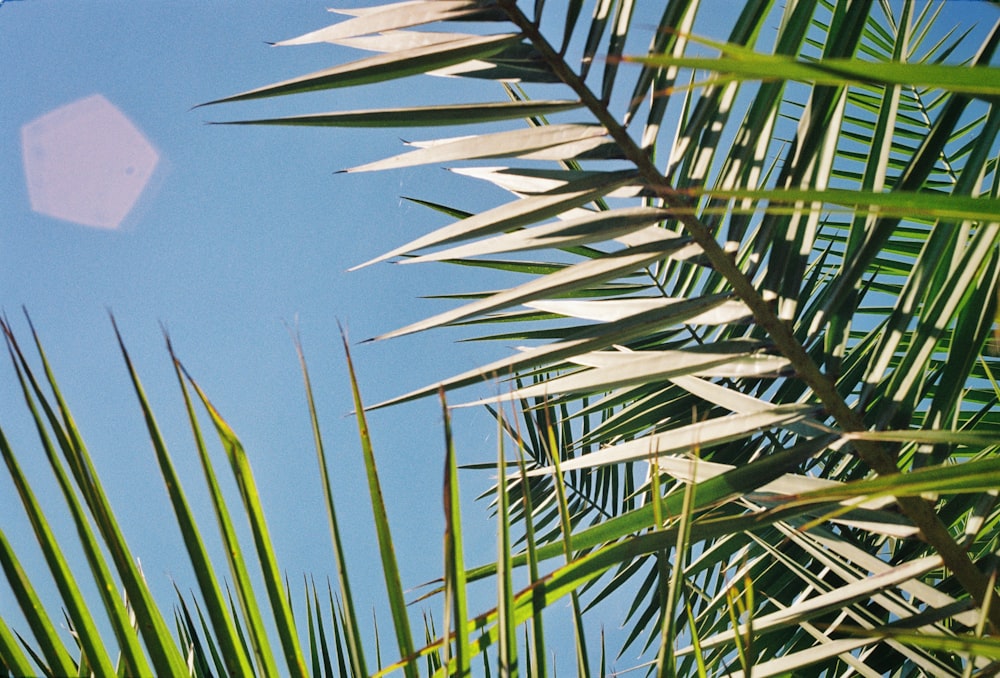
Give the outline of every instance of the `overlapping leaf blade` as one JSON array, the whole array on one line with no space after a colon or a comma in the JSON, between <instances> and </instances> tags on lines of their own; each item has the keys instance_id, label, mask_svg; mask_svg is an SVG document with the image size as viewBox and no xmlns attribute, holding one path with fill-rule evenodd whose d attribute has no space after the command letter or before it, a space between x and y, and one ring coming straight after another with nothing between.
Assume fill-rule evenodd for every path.
<instances>
[{"instance_id":1,"label":"overlapping leaf blade","mask_svg":"<svg viewBox=\"0 0 1000 678\"><path fill-rule=\"evenodd\" d=\"M372 486L401 659L384 672L426 655L431 670L466 669L469 654L499 643L504 659L513 657L511 624L540 620L540 609L569 597L575 629L583 629L580 599L630 595L627 645L645 642L664 667L721 673L754 654L754 675L807 670L815 675L896 671L957 675L985 665L962 652L994 654L968 631L971 616L1000 629L1000 613L988 605L995 583L982 573L996 546L997 357L989 350L1000 270L997 71L993 64L1000 23L966 44L972 30L938 31L946 10L872 2L746 2L724 43L698 35L708 2L665 2L648 55L631 56L630 33L655 21L641 2L596 2L591 22L579 23L584 3L574 2L553 17L553 3L471 2L389 3L348 13L355 18L281 44L329 41L385 53L210 103L238 101L369 83L423 73L560 83L572 91L571 104L509 88L516 104L429 105L250 121L264 124L439 125L528 117L526 127L416 143L418 150L351 168L359 171L514 157L510 168L458 168L514 193L514 201L480 213L424 202L460 220L367 262L403 257L414 263L441 260L533 275L500 290L462 295L458 307L385 334L384 338L451 324L516 323L502 336L535 343L514 354L394 399L401 401L490 380L510 379L499 399L519 407L525 428L503 427L524 454L525 471L501 479L500 509L525 530L528 552L467 573L471 580L529 564L532 585L477 618L454 620L470 638L456 657L434 664L446 636L414 648L376 485ZM503 22L505 34L479 35L495 26L444 31L452 20ZM601 85L587 84L589 64L604 61ZM698 639L697 661L678 644L683 634ZM585 641L579 632L578 673L589 671ZM896 627L918 626L931 641L920 643ZM367 467L375 472L357 400ZM558 557L565 562L544 573L537 563ZM864 629L861 638L842 629L844 621Z\"/></svg>"}]
</instances>

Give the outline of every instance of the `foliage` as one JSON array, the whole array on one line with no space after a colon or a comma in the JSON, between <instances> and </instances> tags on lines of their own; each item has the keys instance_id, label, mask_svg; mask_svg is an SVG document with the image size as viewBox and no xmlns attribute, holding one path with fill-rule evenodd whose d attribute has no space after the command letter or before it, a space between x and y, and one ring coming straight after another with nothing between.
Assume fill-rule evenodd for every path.
<instances>
[{"instance_id":1,"label":"foliage","mask_svg":"<svg viewBox=\"0 0 1000 678\"><path fill-rule=\"evenodd\" d=\"M400 659L383 671L471 673L481 653L489 671L546 675L546 650L555 640L541 613L562 600L571 605L580 676L608 670L588 636L588 611L614 595L629 597L624 651L641 654L656 675L751 674L968 675L991 672L999 656L1000 608L993 599L1000 471L994 326L1000 282L998 146L1000 71L993 67L1000 22L970 45L971 27L952 27L945 4L748 0L734 16L726 43L699 36L699 0L667 0L648 49L634 45L646 2L595 0L587 21L582 0L552 3L505 0L421 0L359 9L332 26L279 44L335 43L377 52L372 56L212 102L217 104L369 84L423 73L499 81L509 100L316 114L236 123L373 127L490 125L470 135L413 143L415 150L346 170L356 172L503 158L510 167L462 166L455 171L509 190L512 201L479 213L424 202L457 220L369 261L446 262L508 270L511 288L463 297L454 309L383 335L387 338L446 325L503 326L488 337L526 342L518 353L397 398L398 402L501 379L502 394L484 399L514 451L500 447L494 498L501 525L497 563L466 569L457 501L455 452L446 434L446 537L442 627L426 620L422 649L409 625L356 381L354 393ZM126 549L67 408L46 366L47 396L6 324L4 331L51 463L67 498L128 673L280 673L363 674L370 670L347 581L330 482L323 476L341 583L325 607L310 584L305 629L297 628L240 441L178 362L178 377L228 548L234 593L218 585L134 371L135 386L200 585L201 601L179 599L173 637ZM2 564L32 625L33 645L0 623L0 661L17 674L42 665L52 674L115 671L67 565L2 436L1 448L60 588L79 649L67 650L3 539ZM254 592L204 445L191 401L203 404L237 478L266 590ZM477 616L468 609L467 582L495 580L498 605ZM136 632L114 591L120 584L138 621ZM533 584L515 592L511 572L525 567ZM278 646L264 629L264 608L272 611Z\"/></svg>"}]
</instances>

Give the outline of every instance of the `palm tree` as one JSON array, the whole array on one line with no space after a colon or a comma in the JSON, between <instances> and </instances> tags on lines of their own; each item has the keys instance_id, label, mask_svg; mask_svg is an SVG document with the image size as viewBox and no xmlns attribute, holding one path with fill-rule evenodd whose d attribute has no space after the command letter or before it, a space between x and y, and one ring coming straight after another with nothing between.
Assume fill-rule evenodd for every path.
<instances>
[{"instance_id":1,"label":"palm tree","mask_svg":"<svg viewBox=\"0 0 1000 678\"><path fill-rule=\"evenodd\" d=\"M578 674L606 673L607 657L595 653L588 610L617 595L629 601L622 647L656 675L776 675L805 670L810 675L968 675L992 672L999 657L1000 608L993 599L1000 473L996 342L992 335L1000 283L998 144L1000 73L992 64L1000 29L952 25L954 4L750 0L732 14L726 41L707 39L699 28L711 7L694 0L658 2L649 44L635 44L653 4L629 0L553 3L506 0L417 0L351 10L349 19L279 44L338 43L377 54L211 102L217 104L354 86L423 74L497 81L497 100L246 120L236 124L384 127L478 125L471 134L412 143L417 149L347 170L353 172L505 158L506 167L463 164L454 171L508 190L511 201L478 213L423 201L450 220L441 228L368 261L445 262L509 271L511 287L459 298L454 309L382 335L387 338L447 325L487 328L476 337L525 342L515 354L406 394L379 406L491 382L495 395L473 401L490 408L509 442L499 450L494 498L500 521L498 562L467 570L462 554L454 453L446 444L447 529L442 623L425 622L425 643L415 642L403 602L359 395L355 393L401 661L384 670L469 672L478 653L502 672L546 675L546 649L557 635L542 612L559 602L571 604ZM231 561L237 603L223 594L194 542L189 545L210 622L181 598L175 642L124 554L112 556L140 623L149 661L161 672L180 670L189 647L198 671L278 671L245 578ZM315 585L307 606L310 651L306 656L263 527L255 541L288 672L332 667ZM346 574L329 604L341 674L368 671ZM36 415L55 430L79 485L94 483L57 392L52 412ZM250 478L239 441L180 366L179 381L204 403L240 480ZM467 582L493 578L498 605L477 617L468 609ZM8 630L0 624L0 660L13 670L30 665ZM30 400L46 401L9 329L5 329ZM38 640L39 662L79 669L63 647ZM79 630L87 615L68 610L89 667L100 644ZM240 484L252 524L264 525L252 485ZM100 491L83 491L88 510L103 517ZM140 673L147 656L136 645L125 665ZM515 591L512 574L523 569L532 583ZM340 543L332 497L327 493L333 540ZM116 544L113 525L98 520L102 538Z\"/></svg>"},{"instance_id":2,"label":"palm tree","mask_svg":"<svg viewBox=\"0 0 1000 678\"><path fill-rule=\"evenodd\" d=\"M925 636L976 627L974 614L957 623L951 606L964 599L993 628L1000 614L989 611L992 501L943 487L932 504L921 492L899 491L901 470L936 479L948 467L968 478L997 440L990 358L980 350L988 339L997 289L996 116L988 90L997 29L964 53L959 31L938 39L933 30L943 8L865 3L744 3L724 44L697 36L697 2L668 2L644 56L625 56L635 2L597 2L590 21L581 21L582 2L564 9L499 1L384 5L286 43L333 42L378 51L379 55L223 99L236 101L385 80L420 71L503 81L510 101L300 116L254 123L314 125L443 125L528 117L530 125L422 144L415 151L347 170L364 171L485 158L548 160L552 168L521 161L512 167L460 170L513 192L513 201L452 223L374 259L445 260L528 272L532 279L383 336L478 320L531 321L499 336L535 341L526 351L399 398L407 399L496 377L510 380L503 394L486 401L516 404L531 478L510 480L511 498L534 497L535 513L515 512L537 532L558 518L543 508L565 479L564 529L550 531L569 553L602 561L573 583L590 584L608 568L619 574L595 599L630 577L645 577L630 639L652 644L660 633L696 637L709 657L732 657L735 635L725 592L752 586L753 649L763 667L798 655L829 669L868 657L945 672L958 666L909 640L871 641L915 624ZM894 498L862 504L866 490L844 490L843 481L890 477ZM797 495L819 486L851 498L789 507L774 495ZM416 31L415 26L441 22L490 22L488 30ZM664 646L657 663L690 673L693 660ZM726 491L685 493L686 482L719 478ZM814 605L790 623L787 608ZM524 257L527 252L554 252L541 262ZM889 591L874 574L894 580Z\"/></svg>"}]
</instances>

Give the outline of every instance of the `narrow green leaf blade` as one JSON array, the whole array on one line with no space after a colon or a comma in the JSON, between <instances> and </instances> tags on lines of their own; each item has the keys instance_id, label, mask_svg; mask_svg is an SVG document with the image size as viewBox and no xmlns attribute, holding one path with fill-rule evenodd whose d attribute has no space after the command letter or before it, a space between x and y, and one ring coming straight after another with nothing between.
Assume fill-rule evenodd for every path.
<instances>
[{"instance_id":1,"label":"narrow green leaf blade","mask_svg":"<svg viewBox=\"0 0 1000 678\"><path fill-rule=\"evenodd\" d=\"M344 632L346 647L352 670L355 675L368 675L361 632L359 627L349 580L345 554L342 544L341 533L335 509L332 485L328 471L328 464L308 369L300 340L296 336L295 345L305 389L320 473L334 553L335 563L343 602ZM318 600L316 606L318 623L322 625ZM323 639L325 655L325 637Z\"/></svg>"},{"instance_id":2,"label":"narrow green leaf blade","mask_svg":"<svg viewBox=\"0 0 1000 678\"><path fill-rule=\"evenodd\" d=\"M22 567L4 533L0 529L0 565L37 643L51 671L57 675L75 675L76 667L61 639L56 628L41 602L29 576Z\"/></svg>"},{"instance_id":3,"label":"narrow green leaf blade","mask_svg":"<svg viewBox=\"0 0 1000 678\"><path fill-rule=\"evenodd\" d=\"M859 209L871 209L880 216L910 217L959 221L969 220L987 223L995 221L1000 213L1000 199L989 197L975 197L929 192L899 191L881 193L828 188L823 190L776 189L772 190L733 190L711 189L692 191L692 195L706 195L716 198L761 201L768 201L773 205L793 205L797 203L823 203L840 207L852 211Z\"/></svg>"},{"instance_id":4,"label":"narrow green leaf blade","mask_svg":"<svg viewBox=\"0 0 1000 678\"><path fill-rule=\"evenodd\" d=\"M664 67L670 66L711 71L745 79L770 80L780 79L814 83L820 85L900 85L910 87L933 88L990 99L1000 96L1000 69L988 67L974 67L921 63L877 62L851 58L829 58L807 61L782 55L764 54L734 45L727 45L722 48L731 53L714 58L661 56L623 57L623 60Z\"/></svg>"},{"instance_id":5,"label":"narrow green leaf blade","mask_svg":"<svg viewBox=\"0 0 1000 678\"><path fill-rule=\"evenodd\" d=\"M18 356L23 369L28 373L35 395L43 405L49 424L56 433L64 456L73 472L74 478L115 565L123 587L136 616L145 622L138 627L144 641L155 671L173 673L184 670L185 663L158 606L155 602L135 559L131 554L83 439L59 387L38 335L32 326L32 335L47 383L58 411L58 416L48 404L38 383L29 372L27 363L18 350ZM105 592L106 605L118 619L120 639L134 647L129 654L130 662L145 665L145 657L140 657L134 633L121 627L123 610L120 602L111 602L115 585L102 559L93 553L91 562L99 571L98 580L105 586L113 586ZM86 521L81 514L76 514L75 520ZM90 533L88 527L80 533Z\"/></svg>"},{"instance_id":6,"label":"narrow green leaf blade","mask_svg":"<svg viewBox=\"0 0 1000 678\"><path fill-rule=\"evenodd\" d=\"M0 665L15 675L29 676L36 670L24 654L18 642L4 620L0 618Z\"/></svg>"},{"instance_id":7,"label":"narrow green leaf blade","mask_svg":"<svg viewBox=\"0 0 1000 678\"><path fill-rule=\"evenodd\" d=\"M175 374L185 405L185 409L215 513L217 523L239 602L242 609L249 637L249 644L252 649L258 672L269 676L278 675L278 670L258 604L254 585L249 574L242 548L237 537L228 506L219 486L186 383L183 367L171 351ZM227 586L227 592L238 641L242 652L249 657L250 653L237 613L235 605Z\"/></svg>"},{"instance_id":8,"label":"narrow green leaf blade","mask_svg":"<svg viewBox=\"0 0 1000 678\"><path fill-rule=\"evenodd\" d=\"M89 609L78 587L70 565L56 539L37 499L21 469L2 429L0 429L0 450L33 528L36 537L50 571L53 576L87 661L97 675L114 675L114 669L104 643L101 638Z\"/></svg>"},{"instance_id":9,"label":"narrow green leaf blade","mask_svg":"<svg viewBox=\"0 0 1000 678\"><path fill-rule=\"evenodd\" d=\"M116 325L115 331L121 353L146 422L147 430L182 537L211 620L215 634L227 663L227 671L233 675L250 672L250 663L239 642L209 556L202 540L199 528L189 506L153 412L132 362Z\"/></svg>"},{"instance_id":10,"label":"narrow green leaf blade","mask_svg":"<svg viewBox=\"0 0 1000 678\"><path fill-rule=\"evenodd\" d=\"M402 658L407 659L415 653L412 635L405 599L381 488L376 468L375 459L363 406L346 336L342 336L350 378L369 489L387 594L389 598L399 651ZM403 669L408 678L416 678L417 674L415 663L407 661Z\"/></svg>"},{"instance_id":11,"label":"narrow green leaf blade","mask_svg":"<svg viewBox=\"0 0 1000 678\"><path fill-rule=\"evenodd\" d=\"M270 538L260 499L247 456L240 440L197 383L188 375L188 381L208 413L228 457L244 506L256 549L266 592L271 605L276 627L290 675L303 676L307 674L305 662L300 646L293 614L285 591L283 579Z\"/></svg>"},{"instance_id":12,"label":"narrow green leaf blade","mask_svg":"<svg viewBox=\"0 0 1000 678\"><path fill-rule=\"evenodd\" d=\"M445 442L444 506L445 512L445 575L446 603L451 601L450 612L453 617L455 645L455 664L458 676L466 676L470 674L471 651L468 632L468 607L463 547L461 515L461 501L458 479L458 470L452 436L450 416L443 389L440 394L444 420ZM447 635L450 631L450 624L445 623L444 630ZM444 656L443 663L448 665L448 657Z\"/></svg>"}]
</instances>

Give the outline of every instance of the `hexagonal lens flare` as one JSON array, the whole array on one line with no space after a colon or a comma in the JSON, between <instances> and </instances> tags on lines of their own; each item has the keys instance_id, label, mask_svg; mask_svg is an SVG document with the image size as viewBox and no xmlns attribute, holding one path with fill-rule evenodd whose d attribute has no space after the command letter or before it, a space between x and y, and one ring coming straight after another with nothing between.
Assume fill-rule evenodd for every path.
<instances>
[{"instance_id":1,"label":"hexagonal lens flare","mask_svg":"<svg viewBox=\"0 0 1000 678\"><path fill-rule=\"evenodd\" d=\"M108 229L117 229L142 194L158 163L159 154L142 133L122 112L101 95L97 94L76 101L51 111L24 125L21 130L24 168L31 207L36 212L87 226Z\"/></svg>"}]
</instances>

